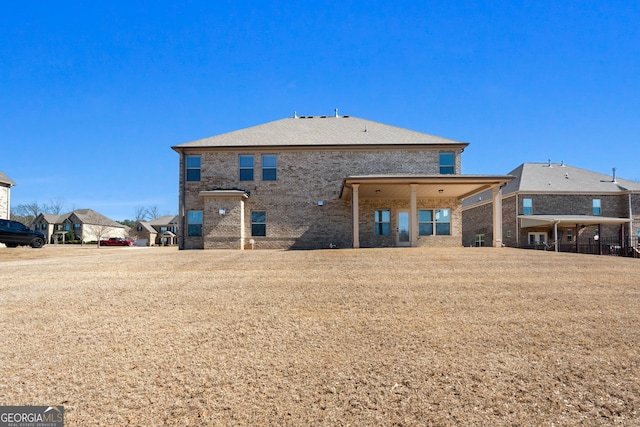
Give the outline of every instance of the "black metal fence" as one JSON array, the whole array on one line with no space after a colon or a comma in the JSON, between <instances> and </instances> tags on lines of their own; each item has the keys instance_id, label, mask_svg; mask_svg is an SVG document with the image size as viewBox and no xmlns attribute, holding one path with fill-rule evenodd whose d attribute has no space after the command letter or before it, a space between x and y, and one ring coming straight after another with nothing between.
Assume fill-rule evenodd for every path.
<instances>
[{"instance_id":1,"label":"black metal fence","mask_svg":"<svg viewBox=\"0 0 640 427\"><path fill-rule=\"evenodd\" d=\"M599 255L622 256L640 258L640 242L638 237L628 237L623 240L614 238L608 238L598 239L590 238L585 240L581 240L577 243L558 243L558 252L564 252ZM523 248L528 249L552 251L556 251L555 244L547 242L523 246Z\"/></svg>"}]
</instances>

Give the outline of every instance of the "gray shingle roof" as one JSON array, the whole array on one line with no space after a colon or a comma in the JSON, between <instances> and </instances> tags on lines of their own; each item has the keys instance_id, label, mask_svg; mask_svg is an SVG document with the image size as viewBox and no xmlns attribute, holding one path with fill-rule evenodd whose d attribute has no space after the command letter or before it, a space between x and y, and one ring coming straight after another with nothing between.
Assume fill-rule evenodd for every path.
<instances>
[{"instance_id":1,"label":"gray shingle roof","mask_svg":"<svg viewBox=\"0 0 640 427\"><path fill-rule=\"evenodd\" d=\"M171 216L162 216L145 222L149 223L147 224L156 225L160 225L165 226L163 225L177 224L178 222L178 216L173 215Z\"/></svg>"},{"instance_id":2,"label":"gray shingle roof","mask_svg":"<svg viewBox=\"0 0 640 427\"><path fill-rule=\"evenodd\" d=\"M6 186L14 186L17 184L12 180L5 174L1 171L0 172L0 184L4 184Z\"/></svg>"},{"instance_id":3,"label":"gray shingle roof","mask_svg":"<svg viewBox=\"0 0 640 427\"><path fill-rule=\"evenodd\" d=\"M629 190L640 190L640 183L619 178L614 182L612 176L563 164L535 163L523 163L508 174L517 177L503 188L503 195L515 192L552 192L575 193L617 193Z\"/></svg>"},{"instance_id":4,"label":"gray shingle roof","mask_svg":"<svg viewBox=\"0 0 640 427\"><path fill-rule=\"evenodd\" d=\"M455 146L463 148L469 144L402 128L383 124L368 120L347 116L301 116L281 119L260 125L186 143L171 147L175 149L205 147L245 147L312 146L387 145L440 145Z\"/></svg>"},{"instance_id":5,"label":"gray shingle roof","mask_svg":"<svg viewBox=\"0 0 640 427\"><path fill-rule=\"evenodd\" d=\"M616 177L615 183L612 176L563 164L550 163L523 163L507 174L516 177L502 188L503 197L515 192L524 193L605 194L622 193L628 191L640 191L640 183ZM463 200L463 208L491 201L491 191L487 191Z\"/></svg>"},{"instance_id":6,"label":"gray shingle roof","mask_svg":"<svg viewBox=\"0 0 640 427\"><path fill-rule=\"evenodd\" d=\"M67 214L67 216L75 215L83 224L103 225L108 226L114 227L125 228L125 226L112 220L105 216L91 209L77 209Z\"/></svg>"}]
</instances>

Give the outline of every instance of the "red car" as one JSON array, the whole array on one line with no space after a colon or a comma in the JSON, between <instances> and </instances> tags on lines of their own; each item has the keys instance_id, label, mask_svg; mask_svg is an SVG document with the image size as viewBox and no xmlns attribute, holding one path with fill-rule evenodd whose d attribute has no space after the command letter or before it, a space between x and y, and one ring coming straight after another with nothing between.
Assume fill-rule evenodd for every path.
<instances>
[{"instance_id":1,"label":"red car","mask_svg":"<svg viewBox=\"0 0 640 427\"><path fill-rule=\"evenodd\" d=\"M100 246L133 246L134 242L130 240L122 238L117 237L115 238L110 238L107 240L100 240Z\"/></svg>"}]
</instances>

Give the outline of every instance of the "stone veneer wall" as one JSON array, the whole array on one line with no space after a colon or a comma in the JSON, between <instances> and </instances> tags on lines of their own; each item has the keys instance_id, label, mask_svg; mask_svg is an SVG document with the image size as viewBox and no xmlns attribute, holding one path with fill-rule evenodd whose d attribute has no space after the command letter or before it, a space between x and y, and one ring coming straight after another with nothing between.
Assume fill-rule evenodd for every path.
<instances>
[{"instance_id":1,"label":"stone veneer wall","mask_svg":"<svg viewBox=\"0 0 640 427\"><path fill-rule=\"evenodd\" d=\"M247 150L222 151L191 150L185 155L201 155L201 182L184 182L184 158L181 159L181 207L184 203L189 210L203 210L203 237L184 237L184 248L235 248L240 246L240 210L227 199L201 198L200 191L218 189L241 189L251 194L244 202L244 224L245 248L250 238L255 240L255 248L328 248L331 244L341 248L352 246L352 226L350 201L339 199L343 180L346 176L380 174L439 174L439 152L453 150L423 149L301 150ZM393 222L399 209L409 209L409 201L368 201L360 199L360 246L395 246L395 229L392 223L392 236L384 238L373 236L373 211L378 208L390 208ZM458 200L436 199L432 200L419 200L418 207L450 208L452 212L452 236L424 236L417 242L421 246L456 246L461 244L461 212ZM265 210L267 218L267 237L251 237L251 210ZM261 154L277 154L277 181L262 181ZM243 154L254 154L254 181L239 181L238 157ZM460 171L460 151L456 150L456 172ZM219 208L228 209L228 213L220 219ZM186 222L180 228L187 232Z\"/></svg>"},{"instance_id":2,"label":"stone veneer wall","mask_svg":"<svg viewBox=\"0 0 640 427\"><path fill-rule=\"evenodd\" d=\"M10 188L0 184L0 219L10 219L10 209L9 202Z\"/></svg>"}]
</instances>

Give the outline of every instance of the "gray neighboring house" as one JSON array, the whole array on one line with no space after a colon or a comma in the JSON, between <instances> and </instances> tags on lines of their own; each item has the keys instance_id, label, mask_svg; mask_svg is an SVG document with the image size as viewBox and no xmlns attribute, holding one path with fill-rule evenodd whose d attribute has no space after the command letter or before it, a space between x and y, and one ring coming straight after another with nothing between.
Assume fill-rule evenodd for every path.
<instances>
[{"instance_id":1,"label":"gray neighboring house","mask_svg":"<svg viewBox=\"0 0 640 427\"><path fill-rule=\"evenodd\" d=\"M159 245L177 245L179 217L175 216L164 216L148 221L137 221L131 229L129 234L131 238L135 239L137 244L150 246Z\"/></svg>"},{"instance_id":2,"label":"gray neighboring house","mask_svg":"<svg viewBox=\"0 0 640 427\"><path fill-rule=\"evenodd\" d=\"M95 241L111 237L126 237L128 233L128 227L118 223L91 209L78 209L61 215L47 214L41 214L36 217L31 228L44 232L47 237L48 242L53 243L64 242L69 232L73 232L74 235L83 242Z\"/></svg>"},{"instance_id":3,"label":"gray neighboring house","mask_svg":"<svg viewBox=\"0 0 640 427\"><path fill-rule=\"evenodd\" d=\"M640 183L615 177L615 168L610 176L560 163L542 163L523 163L508 174L516 177L501 189L502 197L502 226L503 244L510 247L533 248L580 253L637 255L640 232ZM464 246L490 246L492 242L492 224L493 202L489 192L464 199L462 213Z\"/></svg>"},{"instance_id":4,"label":"gray neighboring house","mask_svg":"<svg viewBox=\"0 0 640 427\"><path fill-rule=\"evenodd\" d=\"M512 178L507 176L461 174L461 154L469 144L359 118L339 115L336 110L334 116L295 116L171 147L180 155L179 202L179 248L184 249L248 248L299 249L410 246L460 246L462 242L461 200L488 189L497 197L499 188ZM499 230L494 237L500 239Z\"/></svg>"},{"instance_id":5,"label":"gray neighboring house","mask_svg":"<svg viewBox=\"0 0 640 427\"><path fill-rule=\"evenodd\" d=\"M11 187L16 185L14 181L12 180L0 170L0 219L10 219Z\"/></svg>"}]
</instances>

